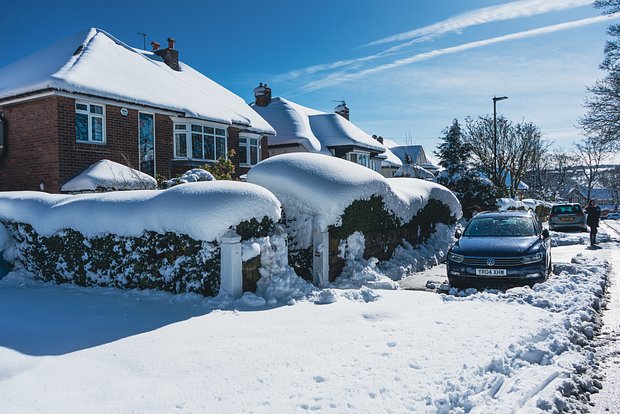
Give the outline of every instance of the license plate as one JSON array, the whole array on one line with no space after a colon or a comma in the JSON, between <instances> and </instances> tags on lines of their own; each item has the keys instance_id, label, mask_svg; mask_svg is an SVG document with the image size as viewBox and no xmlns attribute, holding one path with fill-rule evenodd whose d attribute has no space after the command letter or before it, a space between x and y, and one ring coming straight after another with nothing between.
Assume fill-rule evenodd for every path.
<instances>
[{"instance_id":1,"label":"license plate","mask_svg":"<svg viewBox=\"0 0 620 414\"><path fill-rule=\"evenodd\" d=\"M575 219L571 217L567 218L562 218L559 220L566 221L572 221Z\"/></svg>"},{"instance_id":2,"label":"license plate","mask_svg":"<svg viewBox=\"0 0 620 414\"><path fill-rule=\"evenodd\" d=\"M476 269L476 275L479 276L506 276L506 269L498 269L492 268L494 269Z\"/></svg>"}]
</instances>

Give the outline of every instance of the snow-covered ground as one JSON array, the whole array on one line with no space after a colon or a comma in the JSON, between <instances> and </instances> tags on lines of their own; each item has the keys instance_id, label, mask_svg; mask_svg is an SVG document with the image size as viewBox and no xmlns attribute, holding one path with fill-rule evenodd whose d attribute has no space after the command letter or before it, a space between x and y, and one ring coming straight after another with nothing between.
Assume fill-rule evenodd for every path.
<instances>
[{"instance_id":1,"label":"snow-covered ground","mask_svg":"<svg viewBox=\"0 0 620 414\"><path fill-rule=\"evenodd\" d=\"M312 292L312 296L270 306L251 294L235 302L220 299L208 300L198 296L54 285L31 281L27 275L14 272L0 281L0 413L154 412L289 413L299 412L352 413L396 412L449 413L531 412L582 409L586 396L600 385L593 377L594 350L591 339L599 325L603 291L610 268L603 260L618 252L616 244L608 243L603 250L589 250L583 245L553 247L556 273L546 284L500 292L461 292L451 296L422 291L333 288Z\"/></svg>"}]
</instances>

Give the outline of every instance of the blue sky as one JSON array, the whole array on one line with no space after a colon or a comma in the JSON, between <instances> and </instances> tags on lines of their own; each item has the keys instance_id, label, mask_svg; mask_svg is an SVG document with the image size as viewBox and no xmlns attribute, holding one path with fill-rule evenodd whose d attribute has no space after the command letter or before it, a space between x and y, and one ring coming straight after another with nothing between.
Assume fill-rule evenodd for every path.
<instances>
[{"instance_id":1,"label":"blue sky","mask_svg":"<svg viewBox=\"0 0 620 414\"><path fill-rule=\"evenodd\" d=\"M167 36L175 37L181 60L248 100L253 101L252 90L259 82L266 82L273 88L273 94L319 110L332 111L336 100L345 99L351 110L351 120L368 133L381 135L401 143L410 142L423 144L429 153L434 148L442 131L453 119L492 113L492 96L508 95L510 99L498 103L498 111L514 121L526 120L536 123L556 146L568 149L580 136L575 126L581 114L585 88L604 74L598 69L606 37L605 28L619 18L604 19L588 0L523 0L515 1L481 0L456 1L438 0L430 2L403 0L315 1L267 0L257 1L210 0L201 2L127 2L28 1L3 4L0 16L0 37L3 41L0 68L66 36L92 26L102 28L126 43L141 48L143 39L136 32L148 33L147 44L153 39L165 45Z\"/></svg>"}]
</instances>

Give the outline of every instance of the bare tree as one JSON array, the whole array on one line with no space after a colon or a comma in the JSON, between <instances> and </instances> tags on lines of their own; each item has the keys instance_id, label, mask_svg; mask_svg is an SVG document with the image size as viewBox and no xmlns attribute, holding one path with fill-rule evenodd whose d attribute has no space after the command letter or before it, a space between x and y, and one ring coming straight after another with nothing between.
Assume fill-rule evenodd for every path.
<instances>
[{"instance_id":1,"label":"bare tree","mask_svg":"<svg viewBox=\"0 0 620 414\"><path fill-rule=\"evenodd\" d=\"M586 184L587 192L587 202L589 202L591 197L591 192L599 176L601 163L610 155L612 144L608 140L595 137L587 137L580 142L575 144L577 150L578 162L579 164L577 168L582 174Z\"/></svg>"},{"instance_id":2,"label":"bare tree","mask_svg":"<svg viewBox=\"0 0 620 414\"><path fill-rule=\"evenodd\" d=\"M613 198L614 204L614 209L617 210L620 204L620 166L617 165L611 169L601 172L600 177L601 184L605 187L609 189Z\"/></svg>"},{"instance_id":3,"label":"bare tree","mask_svg":"<svg viewBox=\"0 0 620 414\"><path fill-rule=\"evenodd\" d=\"M525 176L536 164L540 164L550 145L547 141L543 140L539 127L530 122L524 122L514 124L501 115L497 117L497 161L498 169L495 175L493 171L494 141L493 117L487 115L476 120L466 118L466 128L465 139L470 146L475 160L492 179L498 188L505 188L508 182L508 191L511 196L515 196L519 185Z\"/></svg>"},{"instance_id":4,"label":"bare tree","mask_svg":"<svg viewBox=\"0 0 620 414\"><path fill-rule=\"evenodd\" d=\"M567 153L560 150L556 150L549 155L549 162L551 167L548 175L546 196L548 200L555 201L566 196L575 183L572 179L576 167L577 157L573 154Z\"/></svg>"}]
</instances>

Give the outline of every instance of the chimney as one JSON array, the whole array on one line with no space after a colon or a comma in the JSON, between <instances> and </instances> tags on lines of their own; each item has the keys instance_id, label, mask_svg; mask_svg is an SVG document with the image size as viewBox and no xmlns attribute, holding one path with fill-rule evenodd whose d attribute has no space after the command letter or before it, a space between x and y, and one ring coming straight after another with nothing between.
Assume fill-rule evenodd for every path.
<instances>
[{"instance_id":1,"label":"chimney","mask_svg":"<svg viewBox=\"0 0 620 414\"><path fill-rule=\"evenodd\" d=\"M372 135L372 138L379 142L379 143L383 144L384 142L384 138L382 136Z\"/></svg>"},{"instance_id":2,"label":"chimney","mask_svg":"<svg viewBox=\"0 0 620 414\"><path fill-rule=\"evenodd\" d=\"M257 86L254 90L255 102L256 106L264 107L270 104L271 98L271 90L266 83L264 84L261 82L258 87Z\"/></svg>"},{"instance_id":3,"label":"chimney","mask_svg":"<svg viewBox=\"0 0 620 414\"><path fill-rule=\"evenodd\" d=\"M174 49L175 40L172 38L168 38L168 47L165 49L159 49L159 44L155 42L151 42L153 48L153 52L162 58L166 64L171 68L176 71L180 71L178 60L178 51Z\"/></svg>"},{"instance_id":4,"label":"chimney","mask_svg":"<svg viewBox=\"0 0 620 414\"><path fill-rule=\"evenodd\" d=\"M334 109L335 113L341 116L347 120L349 120L349 109L346 105L346 102L343 100L340 105L336 106Z\"/></svg>"}]
</instances>

